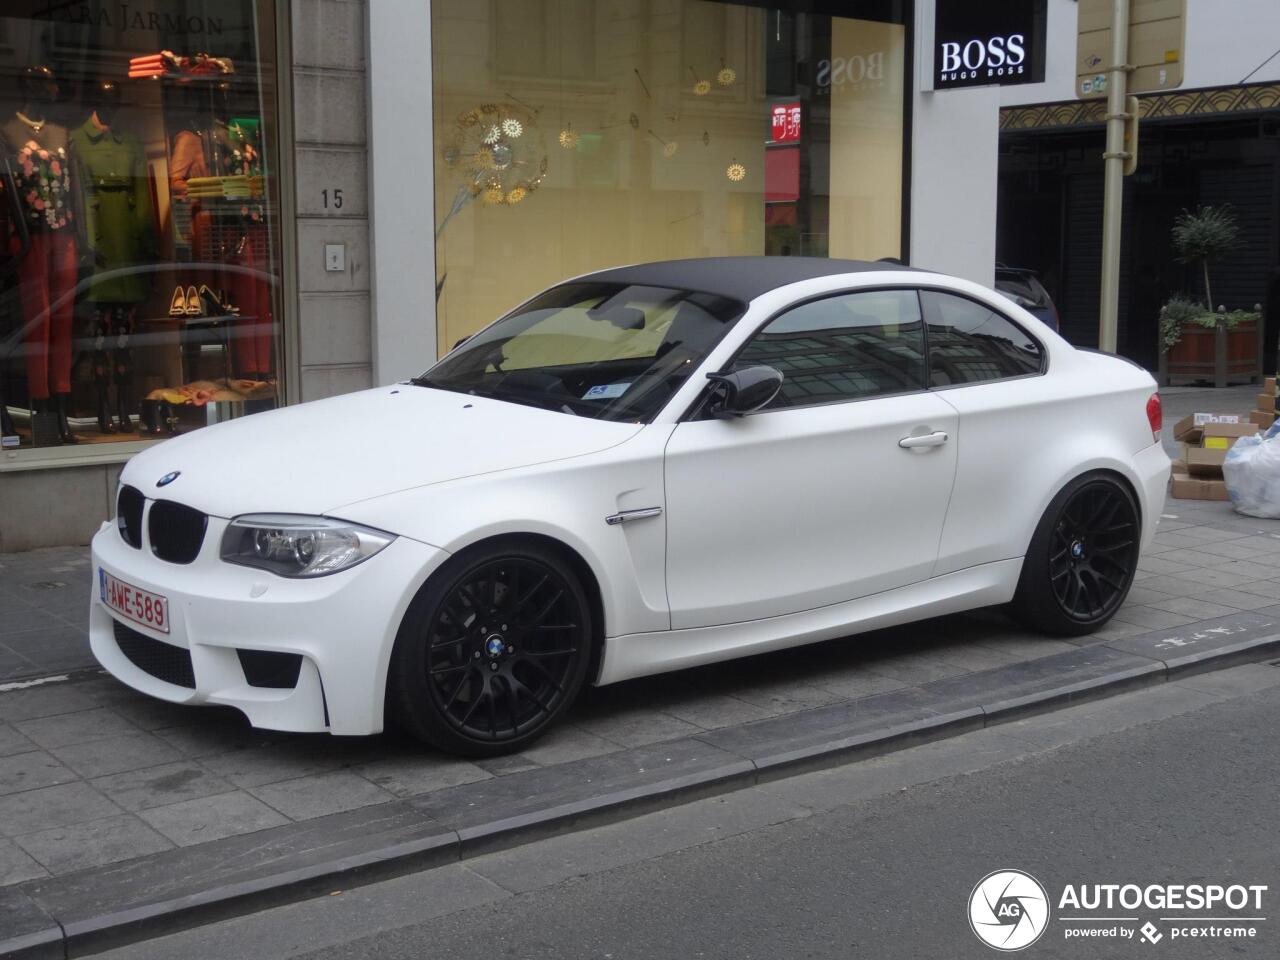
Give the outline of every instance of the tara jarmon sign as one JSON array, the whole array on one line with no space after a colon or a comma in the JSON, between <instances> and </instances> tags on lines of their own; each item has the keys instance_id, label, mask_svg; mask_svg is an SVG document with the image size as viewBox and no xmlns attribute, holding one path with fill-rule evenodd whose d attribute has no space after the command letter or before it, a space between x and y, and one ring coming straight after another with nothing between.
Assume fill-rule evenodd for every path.
<instances>
[{"instance_id":1,"label":"tara jarmon sign","mask_svg":"<svg viewBox=\"0 0 1280 960\"><path fill-rule=\"evenodd\" d=\"M1045 73L1046 0L935 0L933 83L935 89L988 85L1008 85L1043 81Z\"/></svg>"}]
</instances>

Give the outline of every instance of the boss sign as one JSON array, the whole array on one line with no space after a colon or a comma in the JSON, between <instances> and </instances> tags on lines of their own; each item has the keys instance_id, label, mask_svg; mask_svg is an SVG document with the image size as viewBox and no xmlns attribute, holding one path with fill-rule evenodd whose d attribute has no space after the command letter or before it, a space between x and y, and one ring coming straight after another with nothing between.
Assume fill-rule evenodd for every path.
<instances>
[{"instance_id":1,"label":"boss sign","mask_svg":"<svg viewBox=\"0 0 1280 960\"><path fill-rule=\"evenodd\" d=\"M1004 78L1024 74L1026 67L1026 42L1023 34L1016 33L1008 36L994 36L985 40L973 39L962 45L958 42L944 42L940 44L939 80L943 82L989 78L994 81Z\"/></svg>"}]
</instances>

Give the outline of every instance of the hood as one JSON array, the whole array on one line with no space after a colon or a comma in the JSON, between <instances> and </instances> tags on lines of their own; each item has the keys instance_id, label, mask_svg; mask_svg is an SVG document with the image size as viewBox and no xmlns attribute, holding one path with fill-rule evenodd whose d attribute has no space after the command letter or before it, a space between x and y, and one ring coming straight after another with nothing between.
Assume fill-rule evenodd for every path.
<instances>
[{"instance_id":1,"label":"hood","mask_svg":"<svg viewBox=\"0 0 1280 960\"><path fill-rule=\"evenodd\" d=\"M160 443L129 460L120 481L137 487L147 498L173 499L219 517L261 512L325 514L347 504L416 487L593 453L623 442L643 428L639 424L606 422L489 399L401 384L241 417ZM179 475L161 488L156 482L174 471Z\"/></svg>"}]
</instances>

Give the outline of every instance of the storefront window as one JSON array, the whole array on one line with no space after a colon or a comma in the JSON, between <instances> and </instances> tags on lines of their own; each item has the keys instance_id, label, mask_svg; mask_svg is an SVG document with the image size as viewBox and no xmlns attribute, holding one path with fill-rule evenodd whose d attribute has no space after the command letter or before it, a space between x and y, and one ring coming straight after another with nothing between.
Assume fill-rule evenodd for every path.
<instances>
[{"instance_id":1,"label":"storefront window","mask_svg":"<svg viewBox=\"0 0 1280 960\"><path fill-rule=\"evenodd\" d=\"M725 255L804 255L872 259L901 256L905 47L904 5L890 2L805 3L779 7L705 0L677 0L664 4L608 4L585 0L432 0L438 343L442 351L551 283L595 269L639 261Z\"/></svg>"},{"instance_id":2,"label":"storefront window","mask_svg":"<svg viewBox=\"0 0 1280 960\"><path fill-rule=\"evenodd\" d=\"M0 13L0 408L5 448L50 447L163 437L273 406L280 399L279 218L275 185L274 4L268 0L151 0L141 3L11 0Z\"/></svg>"}]
</instances>

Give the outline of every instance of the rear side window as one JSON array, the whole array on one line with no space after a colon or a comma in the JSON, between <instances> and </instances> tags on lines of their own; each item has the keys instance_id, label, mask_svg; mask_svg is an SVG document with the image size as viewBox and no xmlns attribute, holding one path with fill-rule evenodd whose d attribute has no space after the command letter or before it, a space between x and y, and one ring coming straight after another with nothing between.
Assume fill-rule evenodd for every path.
<instances>
[{"instance_id":1,"label":"rear side window","mask_svg":"<svg viewBox=\"0 0 1280 960\"><path fill-rule=\"evenodd\" d=\"M985 305L956 295L926 290L921 295L926 320L929 350L929 382L934 387L998 380L1038 373L1043 369L1043 353L1039 344L1014 323Z\"/></svg>"},{"instance_id":2,"label":"rear side window","mask_svg":"<svg viewBox=\"0 0 1280 960\"><path fill-rule=\"evenodd\" d=\"M773 319L752 338L737 357L735 369L766 363L784 374L782 389L768 409L802 406L859 399L923 389L925 376L924 333L918 298L915 290L879 290L833 296L801 305Z\"/></svg>"}]
</instances>

